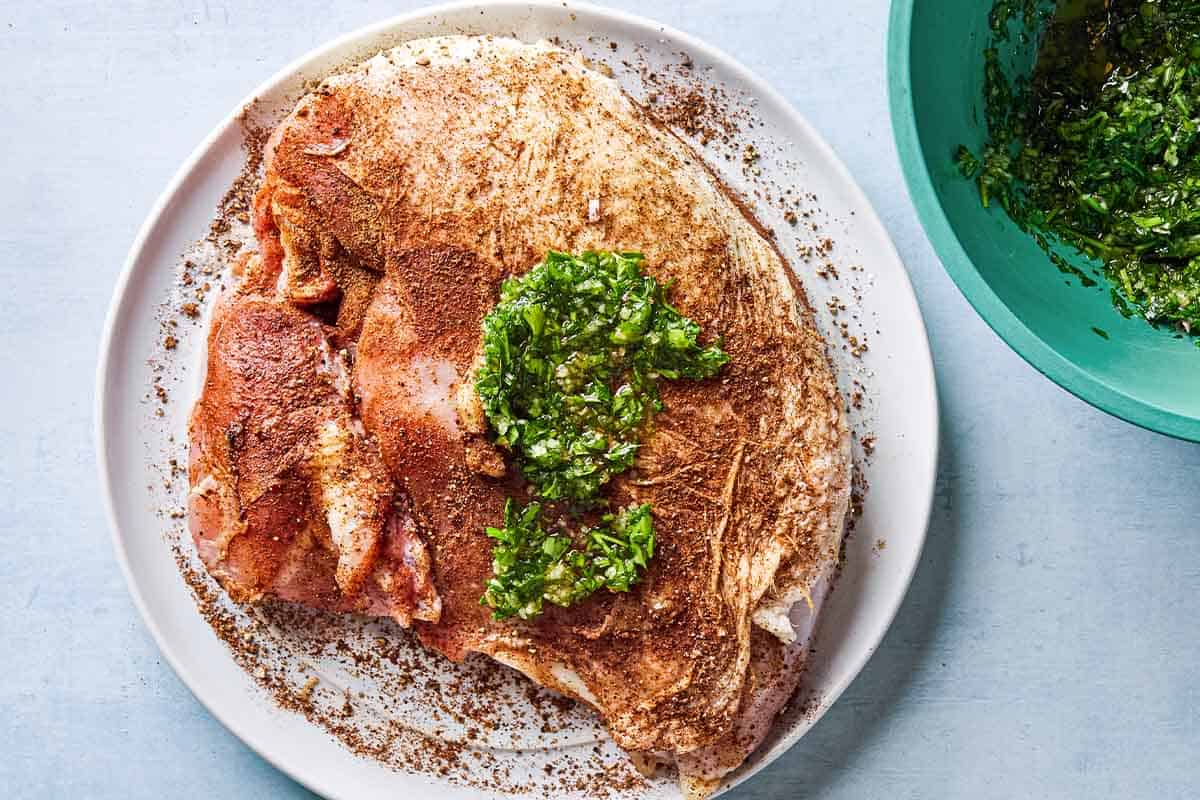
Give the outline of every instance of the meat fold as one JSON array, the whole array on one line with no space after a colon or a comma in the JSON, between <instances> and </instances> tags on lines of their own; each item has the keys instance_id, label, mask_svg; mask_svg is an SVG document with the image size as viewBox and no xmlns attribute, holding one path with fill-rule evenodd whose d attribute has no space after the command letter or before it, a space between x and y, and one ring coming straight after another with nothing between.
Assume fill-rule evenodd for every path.
<instances>
[{"instance_id":1,"label":"meat fold","mask_svg":"<svg viewBox=\"0 0 1200 800\"><path fill-rule=\"evenodd\" d=\"M210 329L206 378L192 415L189 507L191 532L204 565L236 601L249 602L268 596L330 610L388 616L407 626L414 619L437 620L441 604L431 580L429 554L407 511L397 506L393 483L376 446L365 434L350 402L348 357L331 344L331 331L315 317L263 293L262 262L256 255L241 264L241 284L216 304Z\"/></svg>"}]
</instances>

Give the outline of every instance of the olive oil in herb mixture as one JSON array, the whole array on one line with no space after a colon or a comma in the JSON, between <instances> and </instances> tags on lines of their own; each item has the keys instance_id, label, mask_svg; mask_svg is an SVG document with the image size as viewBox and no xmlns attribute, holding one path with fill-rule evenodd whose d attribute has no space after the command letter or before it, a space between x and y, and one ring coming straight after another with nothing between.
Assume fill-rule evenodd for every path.
<instances>
[{"instance_id":1,"label":"olive oil in herb mixture","mask_svg":"<svg viewBox=\"0 0 1200 800\"><path fill-rule=\"evenodd\" d=\"M1084 263L1076 264L1053 251L1054 244L1063 243L1100 262L1117 308L1127 317L1138 313L1154 324L1169 324L1200 335L1200 0L998 0L991 13L991 41L985 53L984 89L989 140L978 154L960 146L956 159L963 174L977 182L983 205L999 204L1018 225L1031 234L1062 270L1078 275L1086 285L1095 285ZM1002 67L1000 51L1013 35L1040 38L1037 62L1031 76L1009 78Z\"/></svg>"}]
</instances>

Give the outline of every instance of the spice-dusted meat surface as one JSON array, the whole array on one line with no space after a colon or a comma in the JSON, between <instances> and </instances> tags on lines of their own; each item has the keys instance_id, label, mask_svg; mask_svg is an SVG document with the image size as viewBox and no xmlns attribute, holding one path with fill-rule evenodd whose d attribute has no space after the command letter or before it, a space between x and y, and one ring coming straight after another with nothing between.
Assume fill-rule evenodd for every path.
<instances>
[{"instance_id":1,"label":"spice-dusted meat surface","mask_svg":"<svg viewBox=\"0 0 1200 800\"><path fill-rule=\"evenodd\" d=\"M408 514L394 503L394 486L375 444L362 434L350 401L348 364L331 343L332 330L313 317L272 296L274 278L265 276L261 259L251 256L237 288L219 301L211 323L205 381L190 422L189 507L191 531L203 563L236 601L254 601L266 595L330 610L390 616L407 626L413 618L437 620L441 603L432 584L428 553Z\"/></svg>"},{"instance_id":2,"label":"spice-dusted meat surface","mask_svg":"<svg viewBox=\"0 0 1200 800\"><path fill-rule=\"evenodd\" d=\"M302 100L273 136L255 218L264 260L283 271L278 290L294 307L336 309L337 340L356 350L351 377L360 418L410 507L420 536L429 548L442 615L416 626L422 641L456 660L469 652L483 652L599 709L617 743L628 749L678 755L711 746L723 756L680 763L697 795L746 756L760 737L739 734L746 715L770 719L787 698L750 690L752 681L780 681L811 633L810 618L798 643L789 616L799 599L798 617L813 613L836 565L851 483L844 407L805 299L783 259L685 144L653 123L609 80L557 48L492 38L449 37L411 42L326 81ZM489 442L473 384L484 315L496 301L502 278L525 272L549 250L636 250L645 254L645 270L661 282L673 282L670 301L711 335L721 334L732 360L714 380L663 384L665 411L655 416L634 468L609 486L614 507L642 501L652 504L659 547L643 579L627 594L601 593L569 609L552 608L533 622L494 621L478 600L491 573L491 544L483 529L499 522L505 497L526 498L520 483Z\"/></svg>"}]
</instances>

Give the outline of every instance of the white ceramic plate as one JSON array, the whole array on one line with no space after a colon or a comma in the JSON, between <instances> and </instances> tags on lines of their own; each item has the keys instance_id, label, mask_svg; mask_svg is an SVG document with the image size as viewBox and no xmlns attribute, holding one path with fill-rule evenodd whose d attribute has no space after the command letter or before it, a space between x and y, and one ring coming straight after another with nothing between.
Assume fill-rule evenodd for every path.
<instances>
[{"instance_id":1,"label":"white ceramic plate","mask_svg":"<svg viewBox=\"0 0 1200 800\"><path fill-rule=\"evenodd\" d=\"M177 562L191 558L182 521L170 512L182 508L186 482L167 465L170 457L186 464L186 422L203 348L204 321L169 315L182 300L178 277L183 254L206 234L216 204L244 165L240 107L220 124L185 163L146 220L120 276L104 331L97 380L96 433L101 475L117 553L138 607L167 659L192 691L221 721L264 757L316 792L332 798L405 796L437 786L439 797L499 796L514 788L561 795L563 786L546 780L544 767L621 771L624 760L586 712L559 712L546 735L544 714L522 715L523 685L478 662L460 668L421 654L405 634L382 623L356 623L334 633L369 649L381 636L400 643L404 671L391 661L363 674L308 636L294 636L278 615L246 614L215 594L214 606L243 638L263 637L264 660L256 666L224 645L201 614ZM445 6L407 15L347 35L290 65L250 95L255 119L268 124L295 103L304 82L406 39L449 33L499 33L530 41L551 37L610 67L634 99L647 99L646 74L679 74L685 52L695 79L715 86L742 124L733 141L700 149L708 162L734 190L742 193L797 269L828 341L847 398L860 394L852 410L858 466L869 487L864 512L847 544L845 567L820 619L817 652L808 665L801 689L769 740L725 786L747 779L794 744L837 698L870 658L901 604L923 545L934 483L937 443L936 389L925 329L906 273L876 213L828 146L783 98L732 59L687 35L626 14L575 3L505 3ZM321 726L272 702L270 690L295 699L311 675L320 679L308 702L327 717L350 691L359 734L392 742L398 726L450 741L461 740L468 725L444 705L478 693L505 718L470 748L487 752L476 766L440 779L407 767L419 756L399 754L390 765L352 752ZM775 200L785 186L799 190L811 215L792 225ZM617 796L677 797L673 782L665 779L612 791ZM841 319L870 349L855 358L838 326ZM481 789L478 780L504 772L513 785ZM834 244L828 255L801 256L827 236ZM756 146L761 159L749 164L739 157L747 143ZM850 307L835 320L827 307L832 299ZM167 331L179 341L168 355L161 346ZM824 261L833 263L839 277L819 277ZM155 397L156 378L170 397L164 404ZM873 437L873 455L864 454L861 442ZM451 760L470 762L459 748Z\"/></svg>"}]
</instances>

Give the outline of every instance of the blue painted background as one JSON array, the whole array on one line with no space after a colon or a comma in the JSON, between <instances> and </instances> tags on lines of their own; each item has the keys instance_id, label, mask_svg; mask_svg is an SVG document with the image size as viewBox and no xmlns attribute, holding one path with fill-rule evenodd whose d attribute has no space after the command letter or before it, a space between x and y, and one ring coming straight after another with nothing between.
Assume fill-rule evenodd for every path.
<instances>
[{"instance_id":1,"label":"blue painted background","mask_svg":"<svg viewBox=\"0 0 1200 800\"><path fill-rule=\"evenodd\" d=\"M735 796L742 798L1170 798L1196 796L1200 718L1200 447L1131 428L1082 404L1032 372L977 319L942 271L923 236L905 192L890 136L884 81L885 0L623 3L615 4L689 31L730 52L780 89L832 141L883 216L912 274L931 333L943 401L943 456L928 547L910 595L879 653L838 704L796 748ZM0 794L6 798L110 798L309 797L307 793L258 758L209 716L162 662L125 592L100 507L91 442L92 385L97 340L114 280L138 226L177 165L218 120L268 73L337 34L416 6L415 2L59 2L0 6L0 538Z\"/></svg>"}]
</instances>

